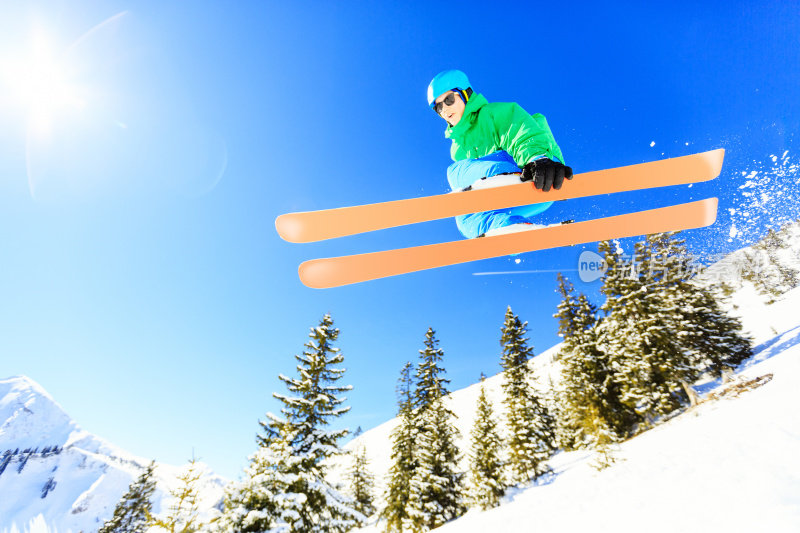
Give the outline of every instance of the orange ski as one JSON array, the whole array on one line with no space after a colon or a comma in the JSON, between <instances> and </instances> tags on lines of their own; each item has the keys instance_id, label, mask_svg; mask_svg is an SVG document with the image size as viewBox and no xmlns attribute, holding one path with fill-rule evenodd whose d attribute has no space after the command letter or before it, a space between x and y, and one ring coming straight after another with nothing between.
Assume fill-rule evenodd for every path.
<instances>
[{"instance_id":1,"label":"orange ski","mask_svg":"<svg viewBox=\"0 0 800 533\"><path fill-rule=\"evenodd\" d=\"M508 234L347 256L312 260L302 263L299 268L300 279L307 286L313 288L329 288L455 264L507 255L604 240L703 227L713 224L717 214L717 198L709 198L704 200L587 221Z\"/></svg>"},{"instance_id":2,"label":"orange ski","mask_svg":"<svg viewBox=\"0 0 800 533\"><path fill-rule=\"evenodd\" d=\"M725 150L718 149L703 153L575 175L573 180L565 182L561 189L544 192L535 188L531 182L402 200L325 210L284 214L276 218L276 228L281 237L290 242L310 242L483 211L507 208L543 202L658 187L693 183L711 180L720 174Z\"/></svg>"}]
</instances>

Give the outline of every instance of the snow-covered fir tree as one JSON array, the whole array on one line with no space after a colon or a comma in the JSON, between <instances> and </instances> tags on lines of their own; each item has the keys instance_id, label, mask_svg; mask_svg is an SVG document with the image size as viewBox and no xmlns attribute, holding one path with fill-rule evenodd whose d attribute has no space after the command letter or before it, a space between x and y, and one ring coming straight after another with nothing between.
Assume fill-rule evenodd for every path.
<instances>
[{"instance_id":1,"label":"snow-covered fir tree","mask_svg":"<svg viewBox=\"0 0 800 533\"><path fill-rule=\"evenodd\" d=\"M422 411L429 409L435 402L448 394L447 385L450 381L444 377L445 370L441 365L445 353L438 346L439 341L435 337L435 331L430 327L426 333L423 350L419 350L420 360L417 366L415 380L414 407Z\"/></svg>"},{"instance_id":2,"label":"snow-covered fir tree","mask_svg":"<svg viewBox=\"0 0 800 533\"><path fill-rule=\"evenodd\" d=\"M153 524L157 530L161 529L171 533L192 533L201 529L202 525L199 520L199 510L198 501L199 495L197 485L202 475L194 456L178 477L180 484L170 492L172 499L165 513L161 516L155 518Z\"/></svg>"},{"instance_id":3,"label":"snow-covered fir tree","mask_svg":"<svg viewBox=\"0 0 800 533\"><path fill-rule=\"evenodd\" d=\"M620 387L607 356L597 345L597 309L583 293L575 297L573 285L559 273L557 286L562 300L554 317L559 318L559 335L564 339L562 348L558 356L562 365L559 401L560 410L558 420L561 445L567 450L587 446L594 447L615 441L626 432L632 413L620 402Z\"/></svg>"},{"instance_id":4,"label":"snow-covered fir tree","mask_svg":"<svg viewBox=\"0 0 800 533\"><path fill-rule=\"evenodd\" d=\"M299 516L299 512L305 502L305 496L295 489L314 480L314 472L307 475L297 467L300 459L293 457L288 437L274 438L268 445L262 445L250 458L242 480L228 486L226 490L223 513L208 528L215 533L263 532L280 533L293 531L292 524Z\"/></svg>"},{"instance_id":5,"label":"snow-covered fir tree","mask_svg":"<svg viewBox=\"0 0 800 533\"><path fill-rule=\"evenodd\" d=\"M767 235L763 240L763 245L767 252L771 262L775 265L778 275L780 284L780 288L784 293L800 285L800 262L798 262L798 252L794 250L791 242L792 234L792 227L797 225L797 222L785 225L777 231L770 229Z\"/></svg>"},{"instance_id":6,"label":"snow-covered fir tree","mask_svg":"<svg viewBox=\"0 0 800 533\"><path fill-rule=\"evenodd\" d=\"M98 533L142 533L150 527L152 519L152 503L151 499L156 489L156 484L153 477L155 466L154 460L145 469L143 473L132 483L115 508L112 518L105 522Z\"/></svg>"},{"instance_id":7,"label":"snow-covered fir tree","mask_svg":"<svg viewBox=\"0 0 800 533\"><path fill-rule=\"evenodd\" d=\"M523 324L508 306L505 316L501 339L502 350L501 365L504 370L504 380L502 384L507 415L507 426L508 435L506 440L509 457L510 482L514 484L525 483L549 471L546 461L556 450L555 430L555 422L546 405L539 396L533 384L533 372L528 363L533 356L533 347L529 347L527 343L529 339L525 337L527 322Z\"/></svg>"},{"instance_id":8,"label":"snow-covered fir tree","mask_svg":"<svg viewBox=\"0 0 800 533\"><path fill-rule=\"evenodd\" d=\"M610 426L606 419L600 413L594 412L598 408L593 405L588 408L588 412L584 423L589 424L585 428L585 433L589 438L589 446L597 452L594 460L591 465L598 470L602 470L612 465L616 460L613 453L617 448L617 444L620 440L619 436Z\"/></svg>"},{"instance_id":9,"label":"snow-covered fir tree","mask_svg":"<svg viewBox=\"0 0 800 533\"><path fill-rule=\"evenodd\" d=\"M499 434L498 426L493 407L485 394L485 389L482 384L478 400L474 425L471 432L471 445L469 454L470 466L468 497L470 504L485 510L497 506L505 493L507 486L504 470L505 464L502 458L503 450L503 442Z\"/></svg>"},{"instance_id":10,"label":"snow-covered fir tree","mask_svg":"<svg viewBox=\"0 0 800 533\"><path fill-rule=\"evenodd\" d=\"M621 399L624 405L633 410L639 420L650 424L656 418L670 413L684 404L687 398L681 384L687 377L693 366L690 355L681 348L678 332L682 331L682 319L675 300L667 300L668 296L663 290L664 286L654 274L653 266L657 259L651 256L651 243L636 243L634 259L621 258L609 242L603 242L598 245L608 264L617 266L609 269L604 277L602 292L607 298L602 308L606 315L598 328L598 345L606 353L621 376Z\"/></svg>"},{"instance_id":11,"label":"snow-covered fir tree","mask_svg":"<svg viewBox=\"0 0 800 533\"><path fill-rule=\"evenodd\" d=\"M794 271L793 279L795 282L794 287L800 286L800 218L786 223L778 230L777 234L780 241L781 250L783 254L782 263L789 268Z\"/></svg>"},{"instance_id":12,"label":"snow-covered fir tree","mask_svg":"<svg viewBox=\"0 0 800 533\"><path fill-rule=\"evenodd\" d=\"M302 356L296 356L298 377L279 376L293 395L272 394L285 405L281 409L282 417L268 412L266 422L260 422L264 431L258 438L260 449L253 455L244 480L228 492L222 519L217 524L220 528L239 531L344 532L364 521L365 517L355 509L353 500L327 481L325 459L344 453L337 442L347 434L347 430L325 430L331 421L347 412L350 408L341 406L346 399L338 395L352 388L336 384L346 370L336 366L343 362L343 356L334 345L340 331L334 327L330 315L325 315L317 327L312 328Z\"/></svg>"},{"instance_id":13,"label":"snow-covered fir tree","mask_svg":"<svg viewBox=\"0 0 800 533\"><path fill-rule=\"evenodd\" d=\"M586 344L585 339L596 325L596 309L587 301L587 307L582 307L574 293L574 287L560 272L557 276L558 286L557 290L562 298L557 307L558 311L554 316L559 322L558 335L564 339L562 347L555 357L561 364L561 372L560 389L556 397L557 417L557 440L562 447L567 450L577 449L584 445L586 438L584 429L587 412L586 407L590 402L586 401L586 396L592 397L593 388L586 385L593 381L590 374L584 368L590 361L594 363L597 358L587 359L586 351L596 351L596 346L592 343Z\"/></svg>"},{"instance_id":14,"label":"snow-covered fir tree","mask_svg":"<svg viewBox=\"0 0 800 533\"><path fill-rule=\"evenodd\" d=\"M744 277L753 283L757 290L762 294L768 297L768 304L774 303L783 294L789 290L800 285L800 259L793 254L791 242L793 230L797 222L785 225L777 231L771 228L751 249L745 252L751 266L750 270L744 273Z\"/></svg>"},{"instance_id":15,"label":"snow-covered fir tree","mask_svg":"<svg viewBox=\"0 0 800 533\"><path fill-rule=\"evenodd\" d=\"M441 364L444 352L437 347L438 343L433 329L429 328L424 343L425 349L420 351L420 361L417 368L416 383L416 406L417 441L415 449L415 470L411 482L409 513L412 531L427 531L461 515L466 510L461 497L463 475L458 469L459 451L455 443L459 436L458 430L453 424L454 415L445 402L447 380L443 376L445 371Z\"/></svg>"},{"instance_id":16,"label":"snow-covered fir tree","mask_svg":"<svg viewBox=\"0 0 800 533\"><path fill-rule=\"evenodd\" d=\"M350 486L350 493L354 501L354 508L366 517L372 516L375 512L374 498L373 494L374 488L374 477L370 471L366 452L366 448L362 446L353 453L353 460L352 465L346 476Z\"/></svg>"},{"instance_id":17,"label":"snow-covered fir tree","mask_svg":"<svg viewBox=\"0 0 800 533\"><path fill-rule=\"evenodd\" d=\"M399 425L391 432L392 449L391 456L392 464L388 473L387 487L385 495L385 506L380 516L386 520L386 533L400 533L411 528L411 524L409 515L411 492L411 480L416 469L416 438L418 433L415 410L413 364L408 361L402 369L397 389L399 409L398 413Z\"/></svg>"},{"instance_id":18,"label":"snow-covered fir tree","mask_svg":"<svg viewBox=\"0 0 800 533\"><path fill-rule=\"evenodd\" d=\"M734 366L750 355L750 341L742 336L740 323L721 309L713 291L693 281L692 277L696 270L682 241L671 233L651 235L636 244L633 261L621 258L608 242L600 243L600 251L611 261L623 268L607 270L602 290L607 300L602 307L606 314L598 328L598 346L606 353L619 376L622 403L634 411L641 422L650 425L656 418L669 414L688 403L687 389L703 373L710 370L718 374L726 367Z\"/></svg>"},{"instance_id":19,"label":"snow-covered fir tree","mask_svg":"<svg viewBox=\"0 0 800 533\"><path fill-rule=\"evenodd\" d=\"M675 233L648 235L649 253L651 258L658 258L659 273L648 277L657 281L665 294L665 301L674 301L681 318L681 328L676 333L685 351L689 352L692 367L684 377L684 384L691 384L703 373L710 370L719 378L726 368L733 368L752 355L752 340L743 335L740 321L723 310L720 304L718 291L696 282L694 276L698 269L692 262L683 240L678 238Z\"/></svg>"}]
</instances>

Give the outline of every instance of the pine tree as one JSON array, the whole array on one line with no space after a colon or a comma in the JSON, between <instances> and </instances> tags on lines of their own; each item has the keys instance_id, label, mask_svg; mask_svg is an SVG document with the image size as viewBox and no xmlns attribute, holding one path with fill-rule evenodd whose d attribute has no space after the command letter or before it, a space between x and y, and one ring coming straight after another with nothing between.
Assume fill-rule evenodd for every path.
<instances>
[{"instance_id":1,"label":"pine tree","mask_svg":"<svg viewBox=\"0 0 800 533\"><path fill-rule=\"evenodd\" d=\"M546 461L556 449L555 434L555 422L546 406L533 386L533 372L528 363L533 355L533 348L527 346L526 330L527 322L523 324L508 306L505 316L501 339L503 349L501 365L504 370L503 390L507 416L509 463L511 471L510 482L515 483L525 483L549 471Z\"/></svg>"},{"instance_id":2,"label":"pine tree","mask_svg":"<svg viewBox=\"0 0 800 533\"><path fill-rule=\"evenodd\" d=\"M402 370L397 390L399 410L398 414L399 424L391 433L392 447L391 459L392 463L388 475L387 488L385 498L386 505L380 516L386 520L386 533L399 533L411 527L409 513L411 493L411 480L417 467L416 450L417 429L414 397L413 366L411 362L407 362Z\"/></svg>"},{"instance_id":3,"label":"pine tree","mask_svg":"<svg viewBox=\"0 0 800 533\"><path fill-rule=\"evenodd\" d=\"M370 471L367 458L366 450L363 446L354 453L352 466L347 476L350 486L350 492L354 501L354 508L360 513L366 517L372 516L375 512L373 493L374 489L374 478Z\"/></svg>"},{"instance_id":4,"label":"pine tree","mask_svg":"<svg viewBox=\"0 0 800 533\"><path fill-rule=\"evenodd\" d=\"M588 409L589 413L585 420L584 430L589 439L588 446L596 451L596 455L592 466L598 470L602 470L612 465L615 461L613 451L619 439L619 435L612 429L607 421L603 416L596 412L597 406L591 405Z\"/></svg>"},{"instance_id":5,"label":"pine tree","mask_svg":"<svg viewBox=\"0 0 800 533\"><path fill-rule=\"evenodd\" d=\"M439 342L435 337L435 331L429 327L424 343L425 349L420 351L420 361L417 366L415 397L415 408L424 411L431 407L437 400L446 396L449 392L446 387L450 381L442 376L446 372L440 365L444 356L443 351L437 347Z\"/></svg>"},{"instance_id":6,"label":"pine tree","mask_svg":"<svg viewBox=\"0 0 800 533\"><path fill-rule=\"evenodd\" d=\"M449 381L442 377L445 372L440 364L444 356L433 331L430 327L426 334L425 349L420 351L420 361L418 365L416 378L417 424L417 443L415 449L416 467L411 482L409 514L413 531L423 531L437 527L462 514L465 509L461 499L462 473L458 471L459 452L455 444L459 434L451 421L455 416L445 403L446 385Z\"/></svg>"},{"instance_id":7,"label":"pine tree","mask_svg":"<svg viewBox=\"0 0 800 533\"><path fill-rule=\"evenodd\" d=\"M759 292L768 297L768 304L774 303L782 294L800 285L800 271L793 265L783 260L778 253L791 247L788 241L790 234L790 225L786 225L778 231L770 228L765 236L760 239L753 247L753 251L761 259L759 272L751 278Z\"/></svg>"},{"instance_id":8,"label":"pine tree","mask_svg":"<svg viewBox=\"0 0 800 533\"><path fill-rule=\"evenodd\" d=\"M165 516L154 519L153 525L172 533L193 533L203 527L199 521L198 492L197 484L202 476L202 472L199 469L195 458L193 457L186 468L178 477L181 485L170 491L172 499Z\"/></svg>"},{"instance_id":9,"label":"pine tree","mask_svg":"<svg viewBox=\"0 0 800 533\"><path fill-rule=\"evenodd\" d=\"M132 483L115 508L112 518L104 523L97 533L142 533L150 527L152 519L152 504L151 499L156 488L156 484L153 478L155 466L155 460L148 465L143 473Z\"/></svg>"},{"instance_id":10,"label":"pine tree","mask_svg":"<svg viewBox=\"0 0 800 533\"><path fill-rule=\"evenodd\" d=\"M691 370L692 365L687 353L681 349L678 333L681 329L681 319L674 300L664 291L663 274L657 269L658 258L653 256L652 240L636 243L634 259L637 269L631 269L632 275L624 277L609 270L605 276L602 290L607 299L603 306L606 316L599 328L598 344L609 355L623 377L621 381L621 398L623 403L635 412L639 419L649 424L657 417L671 413L685 403L687 398L680 384ZM601 250L609 259L616 256L607 243L601 243Z\"/></svg>"},{"instance_id":11,"label":"pine tree","mask_svg":"<svg viewBox=\"0 0 800 533\"><path fill-rule=\"evenodd\" d=\"M475 421L471 434L469 500L471 504L485 510L497 506L505 493L507 487L504 472L505 464L501 458L503 450L503 442L498 432L498 427L493 408L485 393L485 387L481 385Z\"/></svg>"},{"instance_id":12,"label":"pine tree","mask_svg":"<svg viewBox=\"0 0 800 533\"><path fill-rule=\"evenodd\" d=\"M607 313L599 327L598 344L624 379L619 379L622 402L649 426L658 417L668 415L688 403L687 390L704 371L712 370L719 374L724 367L737 364L750 355L749 341L742 336L739 322L722 311L712 291L692 281L693 267L683 242L672 233L651 235L635 245L636 269L631 269L632 275L624 278L610 270L604 279L603 292L608 297L602 309ZM601 243L601 250L609 258L619 261L608 243Z\"/></svg>"},{"instance_id":13,"label":"pine tree","mask_svg":"<svg viewBox=\"0 0 800 533\"><path fill-rule=\"evenodd\" d=\"M752 355L752 339L743 333L741 321L723 310L713 292L699 285L692 284L696 290L692 297L692 307L687 309L686 315L693 325L687 339L688 347L695 352L699 369L709 371L717 377L722 377L724 373L735 368Z\"/></svg>"},{"instance_id":14,"label":"pine tree","mask_svg":"<svg viewBox=\"0 0 800 533\"><path fill-rule=\"evenodd\" d=\"M684 241L678 238L674 233L651 236L654 254L663 258L665 277L662 281L663 291L675 302L680 319L680 328L676 333L684 350L688 353L692 367L684 377L684 383L691 384L701 374L710 370L715 376L720 377L726 369L734 368L752 355L752 340L743 334L740 320L728 314L721 306L722 297L715 288L706 286L698 282L691 274L693 269L687 265L690 259Z\"/></svg>"},{"instance_id":15,"label":"pine tree","mask_svg":"<svg viewBox=\"0 0 800 533\"><path fill-rule=\"evenodd\" d=\"M256 452L250 456L242 481L230 484L226 490L223 512L211 526L214 533L279 531L284 532L294 531L292 524L300 514L305 502L305 496L296 490L313 478L313 473L307 476L296 468L298 462L293 458L288 437L278 437L268 444L260 446Z\"/></svg>"},{"instance_id":16,"label":"pine tree","mask_svg":"<svg viewBox=\"0 0 800 533\"><path fill-rule=\"evenodd\" d=\"M714 290L695 282L693 278L694 269L690 264L691 259L683 241L673 233L650 235L647 240L651 257L658 257L662 272L655 279L660 291L664 294L663 302L672 302L672 312L676 314L678 325L674 333L682 349L688 356L688 368L678 376L687 385L693 383L703 372L710 370L719 377L725 368L733 368L752 355L751 340L742 335L740 321L723 311Z\"/></svg>"},{"instance_id":17,"label":"pine tree","mask_svg":"<svg viewBox=\"0 0 800 533\"><path fill-rule=\"evenodd\" d=\"M584 427L587 412L586 407L590 402L587 397L592 397L593 390L586 384L592 383L591 375L585 368L590 360L585 351L595 350L596 346L587 346L580 337L593 329L596 323L594 306L589 305L585 312L585 316L581 316L582 309L574 293L574 287L560 272L557 276L558 286L557 290L561 296L562 300L557 307L558 312L553 316L559 320L559 336L563 338L563 346L556 356L562 367L560 385L561 389L557 395L557 435L561 446L568 450L579 449L585 441Z\"/></svg>"},{"instance_id":18,"label":"pine tree","mask_svg":"<svg viewBox=\"0 0 800 533\"><path fill-rule=\"evenodd\" d=\"M780 242L780 247L783 251L785 255L783 261L784 265L793 271L792 279L796 288L800 282L800 247L798 247L800 239L800 218L787 222L778 230L777 235Z\"/></svg>"},{"instance_id":19,"label":"pine tree","mask_svg":"<svg viewBox=\"0 0 800 533\"><path fill-rule=\"evenodd\" d=\"M281 409L283 418L268 412L268 422L260 422L265 434L258 437L260 448L252 457L245 480L229 492L226 504L225 519L219 522L236 531L262 531L281 526L292 532L345 532L366 518L353 508L354 502L326 480L326 459L343 453L337 442L347 434L347 430L324 430L331 421L347 412L350 408L341 406L346 398L336 396L352 387L336 385L346 370L333 366L343 363L343 355L331 344L338 339L339 330L334 328L330 315L325 315L318 326L312 329L301 357L296 355L298 378L279 376L293 395L272 394L285 405Z\"/></svg>"},{"instance_id":20,"label":"pine tree","mask_svg":"<svg viewBox=\"0 0 800 533\"><path fill-rule=\"evenodd\" d=\"M558 292L563 296L555 317L559 318L559 334L564 340L559 356L562 366L562 372L559 421L562 445L569 449L579 448L597 440L598 431L612 441L625 434L631 414L620 401L620 388L607 356L597 347L597 310L583 293L575 298L573 285L559 273L558 278Z\"/></svg>"}]
</instances>

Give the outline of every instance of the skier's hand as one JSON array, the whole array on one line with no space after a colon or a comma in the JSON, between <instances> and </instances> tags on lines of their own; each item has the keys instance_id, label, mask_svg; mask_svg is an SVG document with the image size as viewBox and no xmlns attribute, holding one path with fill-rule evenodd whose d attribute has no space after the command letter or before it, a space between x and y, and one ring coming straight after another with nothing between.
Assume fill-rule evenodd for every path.
<instances>
[{"instance_id":1,"label":"skier's hand","mask_svg":"<svg viewBox=\"0 0 800 533\"><path fill-rule=\"evenodd\" d=\"M528 163L523 167L521 181L533 181L536 188L546 192L553 188L557 190L560 189L565 178L571 180L573 176L572 168L551 160L548 158L541 158Z\"/></svg>"}]
</instances>

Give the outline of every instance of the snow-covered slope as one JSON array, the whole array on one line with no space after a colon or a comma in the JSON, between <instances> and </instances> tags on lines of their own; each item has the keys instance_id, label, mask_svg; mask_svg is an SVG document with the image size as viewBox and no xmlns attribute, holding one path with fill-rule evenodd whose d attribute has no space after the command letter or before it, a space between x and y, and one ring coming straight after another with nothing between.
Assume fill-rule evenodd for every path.
<instances>
[{"instance_id":1,"label":"snow-covered slope","mask_svg":"<svg viewBox=\"0 0 800 533\"><path fill-rule=\"evenodd\" d=\"M800 318L795 313L800 307L800 290L796 289L774 308L751 307L750 323L758 329L775 324L782 332L760 343L753 359L745 364L736 377L743 382L763 377L752 390L726 395L722 399L706 402L676 418L621 445L615 454L618 462L600 473L590 466L591 452L562 453L551 462L557 475L546 484L529 488L510 496L502 507L486 512L473 511L444 527L440 531L481 532L500 526L504 531L569 531L624 532L711 531L738 532L769 531L773 533L800 531L800 418L795 411L800 403ZM731 385L705 389L707 395ZM779 325L792 316L793 326Z\"/></svg>"},{"instance_id":2,"label":"snow-covered slope","mask_svg":"<svg viewBox=\"0 0 800 533\"><path fill-rule=\"evenodd\" d=\"M115 506L130 484L150 464L148 460L132 455L81 429L44 389L27 377L19 376L0 380L0 530L23 529L40 517L38 522L60 532L96 531L112 513ZM171 489L178 484L176 478L182 469L167 465L156 465L157 490L153 511L158 512L162 509ZM206 470L200 486L202 508L209 509L221 499L224 481Z\"/></svg>"},{"instance_id":3,"label":"snow-covered slope","mask_svg":"<svg viewBox=\"0 0 800 533\"><path fill-rule=\"evenodd\" d=\"M356 450L363 446L366 450L370 470L375 474L376 495L384 494L386 475L391 465L391 433L398 423L398 419L394 418L362 434L351 441L344 447L348 450ZM454 423L461 434L457 444L461 450L467 450L469 446L469 435L475 419L475 411L480 391L481 384L477 383L453 392L447 398L448 405L457 417ZM560 343L535 357L532 362L540 391L545 395L550 388L550 381L558 373L558 365L552 361L560 348ZM482 384L497 416L501 417L505 412L502 401L502 374L497 374L484 380ZM349 466L349 459L334 465L333 478L341 482L345 479L344 472ZM461 462L462 471L468 470L468 460L465 454ZM446 354L444 365L447 365Z\"/></svg>"},{"instance_id":4,"label":"snow-covered slope","mask_svg":"<svg viewBox=\"0 0 800 533\"><path fill-rule=\"evenodd\" d=\"M750 281L735 282L730 311L741 318L745 331L754 338L755 356L741 366L730 383L713 382L696 386L703 403L660 426L620 445L614 453L617 462L601 472L593 468L594 454L590 451L560 453L549 462L556 474L540 484L510 493L499 508L484 512L473 510L439 530L476 533L492 530L513 531L726 531L800 532L800 418L797 414L800 392L800 288L790 291L769 306ZM376 495L382 494L390 461L391 445L389 435L397 422L393 419L353 440L347 448L365 447L376 482ZM479 384L452 393L449 405L458 417L456 424L462 432L461 450L467 450L479 389ZM555 346L532 360L541 390L549 389L549 382L558 382L558 364L552 361L560 346ZM711 268L704 278L710 283L723 278L730 280L745 252L740 250ZM500 410L502 374L488 379L484 384L496 410ZM782 255L788 258L800 254L800 237ZM375 523L361 531L381 531Z\"/></svg>"},{"instance_id":5,"label":"snow-covered slope","mask_svg":"<svg viewBox=\"0 0 800 533\"><path fill-rule=\"evenodd\" d=\"M704 404L664 425L623 444L617 452L618 463L601 472L591 469L586 453L561 454L552 462L557 476L548 484L530 488L511 496L503 507L486 512L472 512L439 530L466 533L484 531L500 526L506 531L609 531L617 532L702 531L747 532L751 531L792 532L800 530L800 424L795 410L800 400L797 385L800 362L799 327L778 338L774 346L761 351L762 356L772 355L742 372L743 378L773 374L774 378L764 385L737 397Z\"/></svg>"}]
</instances>

